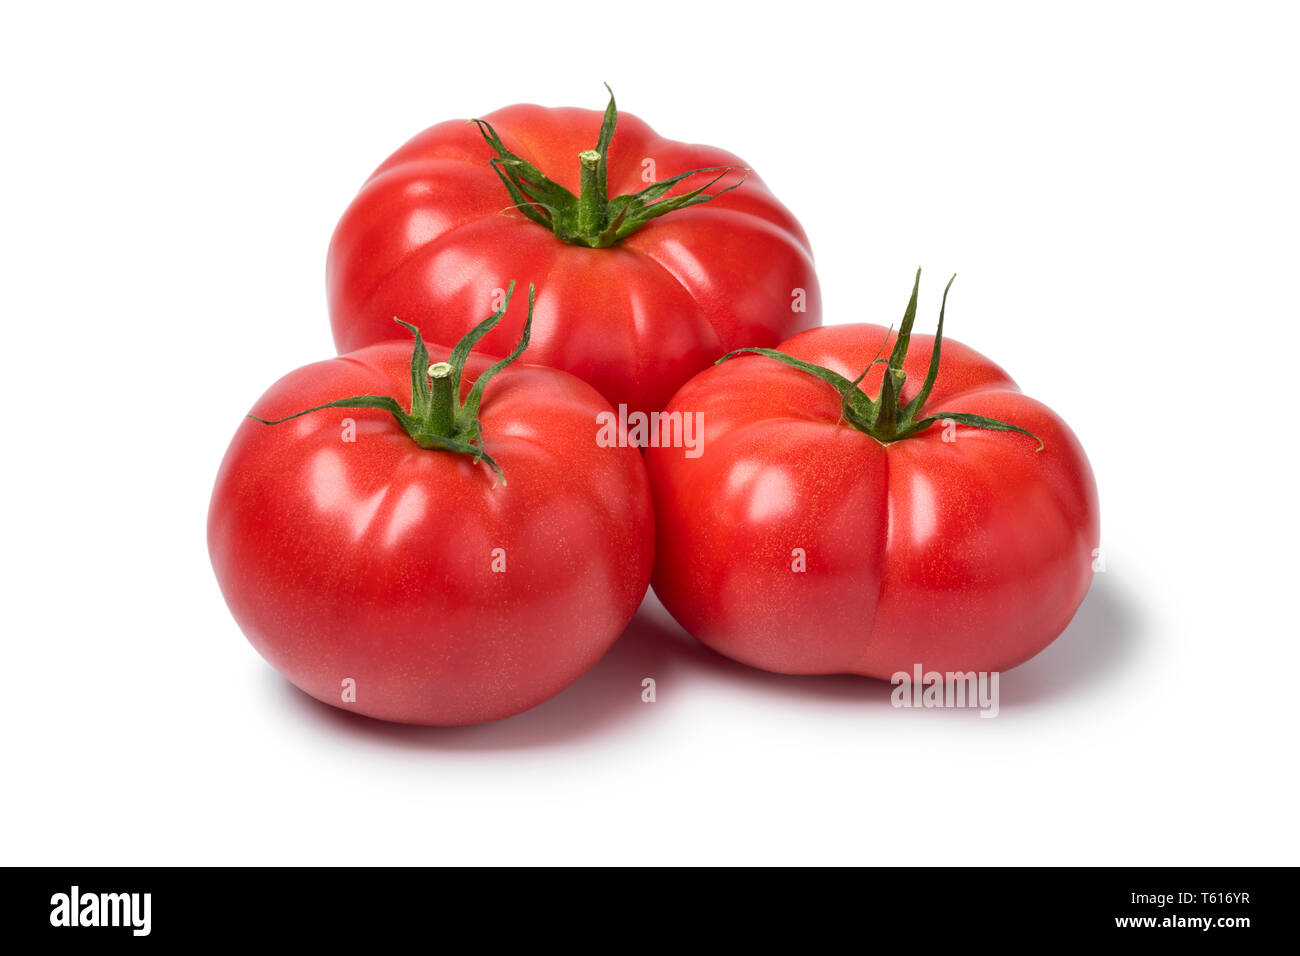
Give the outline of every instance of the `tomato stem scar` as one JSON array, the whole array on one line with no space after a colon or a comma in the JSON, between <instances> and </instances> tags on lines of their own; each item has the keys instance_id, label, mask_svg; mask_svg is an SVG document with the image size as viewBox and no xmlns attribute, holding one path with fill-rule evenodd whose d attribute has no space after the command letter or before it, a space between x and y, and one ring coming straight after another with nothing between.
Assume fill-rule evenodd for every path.
<instances>
[{"instance_id":1,"label":"tomato stem scar","mask_svg":"<svg viewBox=\"0 0 1300 956\"><path fill-rule=\"evenodd\" d=\"M579 153L580 190L578 197L507 148L492 124L483 119L471 119L495 155L488 160L513 200L513 207L529 219L549 229L563 242L594 248L606 248L627 237L653 219L682 208L705 203L743 184L745 176L713 193L706 192L734 169L747 173L742 167L724 166L697 168L653 183L638 192L609 198L607 182L608 154L617 123L617 108L612 90L605 84L610 93L595 148ZM684 193L666 196L675 185L699 173L718 173L704 185Z\"/></svg>"},{"instance_id":2,"label":"tomato stem scar","mask_svg":"<svg viewBox=\"0 0 1300 956\"><path fill-rule=\"evenodd\" d=\"M447 361L432 363L419 328L396 317L395 321L414 336L411 364L412 395L409 410L391 396L362 395L336 400L275 420L267 420L251 415L247 416L268 425L274 425L327 408L372 408L388 411L420 448L464 454L485 463L504 485L505 477L500 467L483 449L479 411L484 390L489 380L519 357L527 347L530 338L536 288L530 284L527 315L520 341L510 355L487 368L475 381L464 401L460 400L462 377L466 362L474 345L498 324L508 309L516 283L510 281L501 308L474 327L457 343Z\"/></svg>"},{"instance_id":3,"label":"tomato stem scar","mask_svg":"<svg viewBox=\"0 0 1300 956\"><path fill-rule=\"evenodd\" d=\"M820 378L840 392L842 417L845 423L884 444L888 444L914 437L938 422L948 420L979 429L1017 432L1038 441L1037 451L1041 451L1045 445L1038 436L1018 426L995 419L967 413L936 411L918 419L918 415L925 406L938 377L946 302L955 274L945 287L937 327L926 376L920 389L910 401L903 402L902 393L907 377L902 366L910 346L910 338L916 315L921 271L918 267L911 296L888 360L879 357L888 341L888 334L876 356L856 379L850 381L832 370L806 362L774 349L744 348L727 353L714 364L719 364L743 353L763 355ZM881 363L886 365L877 397L873 399L859 386L872 368Z\"/></svg>"}]
</instances>

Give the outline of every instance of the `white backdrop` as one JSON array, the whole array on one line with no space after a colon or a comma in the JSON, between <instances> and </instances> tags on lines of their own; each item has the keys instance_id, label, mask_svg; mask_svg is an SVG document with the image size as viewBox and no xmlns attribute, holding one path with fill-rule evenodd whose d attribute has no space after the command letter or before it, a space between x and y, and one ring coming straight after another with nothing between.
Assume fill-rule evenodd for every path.
<instances>
[{"instance_id":1,"label":"white backdrop","mask_svg":"<svg viewBox=\"0 0 1300 956\"><path fill-rule=\"evenodd\" d=\"M534 4L312 4L6 6L0 31L4 102L0 226L9 436L4 448L3 862L51 864L178 863L708 862L1296 863L1295 435L1297 206L1296 13L1282 4L864 5L556 4L542 17ZM206 557L206 503L225 444L254 398L286 370L333 353L324 303L324 253L334 222L371 168L421 127L520 101L602 108L607 79L625 108L673 138L723 145L751 163L806 226L817 256L828 322L897 321L916 265L926 267L919 330L930 331L943 278L956 270L948 331L993 358L1074 426L1097 471L1107 566L1066 635L1032 662L1003 676L1001 715L891 709L887 686L858 678L781 678L736 666L687 639L652 601L610 655L566 694L505 723L453 731L390 727L334 712L297 693L256 656L225 609ZM658 681L657 703L641 703L643 676Z\"/></svg>"}]
</instances>

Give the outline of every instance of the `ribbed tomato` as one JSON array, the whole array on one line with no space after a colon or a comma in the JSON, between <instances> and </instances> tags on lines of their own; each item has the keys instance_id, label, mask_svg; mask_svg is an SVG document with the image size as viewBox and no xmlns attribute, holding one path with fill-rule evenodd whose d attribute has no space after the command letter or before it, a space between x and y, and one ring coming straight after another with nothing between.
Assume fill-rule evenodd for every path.
<instances>
[{"instance_id":1,"label":"ribbed tomato","mask_svg":"<svg viewBox=\"0 0 1300 956\"><path fill-rule=\"evenodd\" d=\"M212 563L230 609L253 646L290 681L324 703L374 717L421 724L465 724L511 716L560 692L600 658L629 623L648 586L653 547L651 507L643 461L632 447L601 447L593 440L595 418L610 407L594 389L565 372L469 355L470 339L433 365L419 338L413 356L410 341L381 343L291 372L258 400L251 417L240 426L222 464L210 505L208 536Z\"/></svg>"},{"instance_id":2,"label":"ribbed tomato","mask_svg":"<svg viewBox=\"0 0 1300 956\"><path fill-rule=\"evenodd\" d=\"M606 112L516 104L470 124L457 119L432 126L405 144L374 171L339 222L328 253L327 286L334 338L340 353L394 337L393 315L415 324L431 341L454 342L469 328L468 318L511 276L522 275L540 287L529 361L567 370L595 386L611 403L642 411L659 411L680 385L725 352L742 346L769 346L820 322L821 302L808 239L797 221L743 162L728 151L664 139L632 114L616 114L612 97ZM483 341L486 351L505 354L518 336L523 314L514 312Z\"/></svg>"},{"instance_id":3,"label":"ribbed tomato","mask_svg":"<svg viewBox=\"0 0 1300 956\"><path fill-rule=\"evenodd\" d=\"M704 439L692 458L679 448L652 447L646 452L658 527L654 590L672 615L699 640L738 661L785 674L854 673L885 678L917 666L938 671L995 671L1015 666L1043 649L1064 629L1088 590L1099 529L1096 488L1085 453L1069 427L1045 405L1021 393L1000 366L959 343L937 337L910 335L916 307L916 288L897 337L878 324L842 325L809 330L763 354L734 357L699 375L676 394L667 412L700 416Z\"/></svg>"}]
</instances>

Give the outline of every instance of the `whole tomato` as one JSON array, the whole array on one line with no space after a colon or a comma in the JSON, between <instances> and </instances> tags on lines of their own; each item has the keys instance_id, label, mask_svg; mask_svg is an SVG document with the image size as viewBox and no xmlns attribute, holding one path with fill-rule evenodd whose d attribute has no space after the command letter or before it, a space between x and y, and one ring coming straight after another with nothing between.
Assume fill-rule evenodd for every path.
<instances>
[{"instance_id":1,"label":"whole tomato","mask_svg":"<svg viewBox=\"0 0 1300 956\"><path fill-rule=\"evenodd\" d=\"M729 350L750 345L767 346L820 323L820 295L807 236L796 220L739 158L723 150L665 140L634 115L617 113L612 95L605 112L515 104L468 124L457 119L432 126L405 144L374 172L341 218L329 246L327 288L335 342L341 353L393 337L392 315L412 321L432 341L455 341L468 329L467 316L511 275L523 273L540 284L529 361L570 371L594 386L613 404L644 412L660 410L681 384ZM513 313L483 341L486 351L505 354L518 336L523 317Z\"/></svg>"},{"instance_id":2,"label":"whole tomato","mask_svg":"<svg viewBox=\"0 0 1300 956\"><path fill-rule=\"evenodd\" d=\"M644 465L636 449L599 446L594 439L596 417L610 408L594 389L567 373L538 366L507 366L526 344L500 363L468 352L501 317L500 311L459 344L446 361L432 363L417 330L414 355L409 340L382 343L293 371L265 392L237 432L221 466L210 505L208 536L212 564L232 613L254 647L292 683L323 702L385 720L438 725L464 724L508 717L556 695L597 661L626 627L646 591L652 562L653 522Z\"/></svg>"},{"instance_id":3,"label":"whole tomato","mask_svg":"<svg viewBox=\"0 0 1300 956\"><path fill-rule=\"evenodd\" d=\"M854 673L882 678L920 666L939 671L995 671L1015 666L1042 650L1064 629L1088 590L1099 530L1096 488L1088 462L1071 429L1047 407L1021 393L1002 369L970 348L942 338L943 311L936 336L912 336L916 287L897 337L878 325L844 325L810 330L771 350L727 360L696 377L678 392L666 411L698 416L702 439L691 455L681 448L653 447L646 452L657 522L655 592L684 629L717 651L755 667L791 674Z\"/></svg>"}]
</instances>

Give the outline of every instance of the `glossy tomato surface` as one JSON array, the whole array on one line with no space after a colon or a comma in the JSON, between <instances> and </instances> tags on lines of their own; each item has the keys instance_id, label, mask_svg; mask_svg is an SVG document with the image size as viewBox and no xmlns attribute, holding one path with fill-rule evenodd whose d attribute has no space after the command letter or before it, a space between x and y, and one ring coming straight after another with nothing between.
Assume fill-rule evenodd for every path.
<instances>
[{"instance_id":1,"label":"glossy tomato surface","mask_svg":"<svg viewBox=\"0 0 1300 956\"><path fill-rule=\"evenodd\" d=\"M335 343L342 353L395 336L394 315L417 325L430 341L456 342L508 278L537 282L539 290L528 361L570 371L596 387L614 406L625 402L631 410L658 411L685 381L733 347L770 346L821 321L820 295L808 241L800 225L752 171L738 187L709 202L662 215L608 249L568 244L509 206L513 201L489 163L494 154L475 126L456 119L431 127L405 144L374 172L338 223L327 257L327 288ZM579 191L579 154L596 143L602 112L517 104L484 116L513 151L570 191ZM745 165L738 157L719 149L668 141L630 113L620 113L608 156L608 193L613 198L695 168ZM525 311L518 305L483 342L483 350L505 355L519 337ZM676 192L702 185L711 177L702 175L674 188ZM710 193L736 182L743 173L733 170Z\"/></svg>"},{"instance_id":2,"label":"glossy tomato surface","mask_svg":"<svg viewBox=\"0 0 1300 956\"><path fill-rule=\"evenodd\" d=\"M1048 645L1068 624L1089 587L1099 528L1096 488L1084 451L1067 425L1045 405L1021 393L1004 370L971 349L944 338L938 380L922 415L940 410L996 418L1033 431L1045 445L1019 434L937 424L918 435L886 445L840 421L840 395L823 381L763 356L739 356L698 375L673 398L668 411L702 414L704 440L699 458L687 457L679 447L647 450L658 532L654 590L665 606L693 636L729 657L760 668L792 674L854 673L887 679L900 670L997 671L1022 663ZM859 324L812 329L779 346L781 351L855 379L878 354L889 355L893 339L882 326ZM902 400L911 400L925 376L933 338L913 334ZM860 386L871 396L879 391L882 370L877 366Z\"/></svg>"},{"instance_id":3,"label":"glossy tomato surface","mask_svg":"<svg viewBox=\"0 0 1300 956\"><path fill-rule=\"evenodd\" d=\"M644 465L635 449L597 446L594 417L609 406L592 388L572 376L548 368L514 365L502 371L486 388L480 414L485 451L502 467L507 484L495 484L491 469L463 454L420 448L383 410L327 409L272 426L247 419L240 425L221 466L210 505L208 536L211 559L229 608L254 647L295 685L325 703L390 721L451 726L508 717L556 695L595 663L625 628L647 589L653 550L652 516ZM252 414L273 420L347 395L391 395L408 407L411 395L410 341L380 344L291 372L257 401ZM465 371L462 394L491 359L472 354ZM355 703L344 700L348 680L355 682Z\"/></svg>"}]
</instances>

